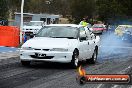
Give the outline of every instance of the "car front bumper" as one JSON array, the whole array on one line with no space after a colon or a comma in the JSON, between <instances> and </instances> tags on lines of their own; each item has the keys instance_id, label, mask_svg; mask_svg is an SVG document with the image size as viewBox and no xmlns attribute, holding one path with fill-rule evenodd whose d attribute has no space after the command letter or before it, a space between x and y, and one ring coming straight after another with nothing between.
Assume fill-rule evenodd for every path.
<instances>
[{"instance_id":1,"label":"car front bumper","mask_svg":"<svg viewBox=\"0 0 132 88\"><path fill-rule=\"evenodd\" d=\"M102 30L92 30L93 33L102 33L104 31Z\"/></svg>"},{"instance_id":2,"label":"car front bumper","mask_svg":"<svg viewBox=\"0 0 132 88\"><path fill-rule=\"evenodd\" d=\"M66 52L52 51L44 51L30 50L20 50L20 57L21 61L43 61L54 62L67 63L71 62L73 53L71 52Z\"/></svg>"}]
</instances>

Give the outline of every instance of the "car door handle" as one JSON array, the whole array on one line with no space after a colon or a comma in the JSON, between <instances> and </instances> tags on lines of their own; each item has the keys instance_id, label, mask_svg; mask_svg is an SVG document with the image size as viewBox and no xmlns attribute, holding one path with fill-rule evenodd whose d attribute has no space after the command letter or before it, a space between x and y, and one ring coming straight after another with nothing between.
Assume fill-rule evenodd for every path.
<instances>
[{"instance_id":1,"label":"car door handle","mask_svg":"<svg viewBox=\"0 0 132 88\"><path fill-rule=\"evenodd\" d=\"M89 46L89 41L88 44Z\"/></svg>"}]
</instances>

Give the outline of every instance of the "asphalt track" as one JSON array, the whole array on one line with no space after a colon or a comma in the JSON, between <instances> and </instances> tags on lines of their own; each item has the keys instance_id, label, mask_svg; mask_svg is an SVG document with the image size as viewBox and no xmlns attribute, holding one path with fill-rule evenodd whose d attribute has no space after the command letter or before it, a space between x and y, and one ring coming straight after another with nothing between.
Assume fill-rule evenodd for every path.
<instances>
[{"instance_id":1,"label":"asphalt track","mask_svg":"<svg viewBox=\"0 0 132 88\"><path fill-rule=\"evenodd\" d=\"M0 60L0 88L132 88L132 84L131 82L128 84L112 84L94 83L87 83L84 85L79 85L76 80L76 78L78 74L77 69L71 69L69 65L67 64L54 63L38 62L32 63L31 66L27 67L25 67L21 65L19 57L18 58L16 54L16 57L13 57L9 59L4 59ZM101 35L101 45L99 49L98 62L95 64L91 64L84 62L82 62L82 66L86 71L87 74L132 74L132 43L128 41L122 41L120 37L116 36L115 36L113 32L106 32Z\"/></svg>"}]
</instances>

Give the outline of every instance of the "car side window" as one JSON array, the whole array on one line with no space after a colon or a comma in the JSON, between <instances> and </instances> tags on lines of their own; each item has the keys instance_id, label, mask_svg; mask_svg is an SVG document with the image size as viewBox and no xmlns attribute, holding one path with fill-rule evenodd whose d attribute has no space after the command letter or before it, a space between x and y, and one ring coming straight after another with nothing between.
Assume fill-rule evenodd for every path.
<instances>
[{"instance_id":1,"label":"car side window","mask_svg":"<svg viewBox=\"0 0 132 88\"><path fill-rule=\"evenodd\" d=\"M87 40L92 40L92 36L90 35L94 34L89 30L88 26L86 29Z\"/></svg>"},{"instance_id":2,"label":"car side window","mask_svg":"<svg viewBox=\"0 0 132 88\"><path fill-rule=\"evenodd\" d=\"M87 33L87 38L88 40L92 40L92 32L91 34L88 30Z\"/></svg>"},{"instance_id":3,"label":"car side window","mask_svg":"<svg viewBox=\"0 0 132 88\"><path fill-rule=\"evenodd\" d=\"M93 34L92 33L91 38L92 40L96 38L97 37Z\"/></svg>"},{"instance_id":4,"label":"car side window","mask_svg":"<svg viewBox=\"0 0 132 88\"><path fill-rule=\"evenodd\" d=\"M86 33L85 28L81 27L80 30L80 40L82 41L86 41L87 40L87 36Z\"/></svg>"},{"instance_id":5,"label":"car side window","mask_svg":"<svg viewBox=\"0 0 132 88\"><path fill-rule=\"evenodd\" d=\"M80 27L80 32L84 32L85 30L85 28L84 27Z\"/></svg>"},{"instance_id":6,"label":"car side window","mask_svg":"<svg viewBox=\"0 0 132 88\"><path fill-rule=\"evenodd\" d=\"M88 35L87 34L87 39L90 40L96 39L96 37L93 33Z\"/></svg>"},{"instance_id":7,"label":"car side window","mask_svg":"<svg viewBox=\"0 0 132 88\"><path fill-rule=\"evenodd\" d=\"M92 36L90 34L88 37L87 35L87 40L92 40Z\"/></svg>"}]
</instances>

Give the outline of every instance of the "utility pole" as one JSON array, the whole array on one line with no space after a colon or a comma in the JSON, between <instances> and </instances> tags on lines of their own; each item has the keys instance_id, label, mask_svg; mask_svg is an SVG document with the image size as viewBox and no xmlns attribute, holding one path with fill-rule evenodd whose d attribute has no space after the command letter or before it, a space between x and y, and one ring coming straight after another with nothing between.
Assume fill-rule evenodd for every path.
<instances>
[{"instance_id":1,"label":"utility pole","mask_svg":"<svg viewBox=\"0 0 132 88\"><path fill-rule=\"evenodd\" d=\"M22 35L23 23L23 10L24 4L24 0L22 0L21 3L21 18L20 31L20 44L22 44Z\"/></svg>"}]
</instances>

